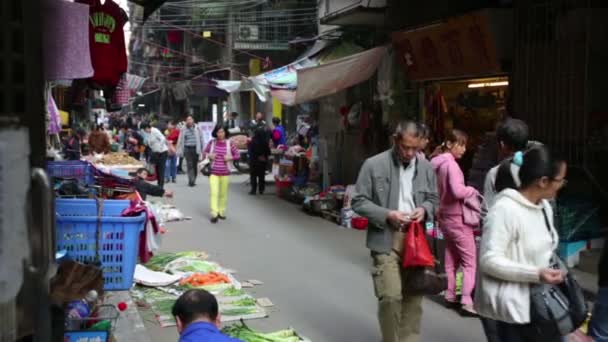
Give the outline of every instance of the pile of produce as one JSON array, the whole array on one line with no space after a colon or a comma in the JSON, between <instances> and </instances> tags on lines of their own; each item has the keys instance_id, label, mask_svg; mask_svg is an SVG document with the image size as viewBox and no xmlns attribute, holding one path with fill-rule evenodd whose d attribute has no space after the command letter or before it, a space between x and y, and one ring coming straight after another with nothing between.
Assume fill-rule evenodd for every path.
<instances>
[{"instance_id":1,"label":"pile of produce","mask_svg":"<svg viewBox=\"0 0 608 342\"><path fill-rule=\"evenodd\" d=\"M225 275L217 272L211 272L206 274L196 273L188 277L184 278L179 282L180 286L195 288L203 287L208 285L225 284L230 284L231 282L229 278Z\"/></svg>"},{"instance_id":2,"label":"pile of produce","mask_svg":"<svg viewBox=\"0 0 608 342\"><path fill-rule=\"evenodd\" d=\"M230 140L231 144L237 147L237 149L242 149L240 150L247 149L248 141L248 137L245 135L237 135L230 138Z\"/></svg>"},{"instance_id":3,"label":"pile of produce","mask_svg":"<svg viewBox=\"0 0 608 342\"><path fill-rule=\"evenodd\" d=\"M180 258L185 258L198 260L203 261L207 259L208 255L203 252L182 252L178 253L166 253L158 254L152 257L145 265L149 269L158 272L165 271L166 266L173 262Z\"/></svg>"},{"instance_id":4,"label":"pile of produce","mask_svg":"<svg viewBox=\"0 0 608 342\"><path fill-rule=\"evenodd\" d=\"M245 342L298 342L303 341L292 328L271 333L264 333L258 332L248 327L241 319L241 322L234 325L223 328L222 332L227 335L241 340Z\"/></svg>"},{"instance_id":5,"label":"pile of produce","mask_svg":"<svg viewBox=\"0 0 608 342\"><path fill-rule=\"evenodd\" d=\"M125 152L113 152L103 156L98 162L108 166L111 165L140 165L144 166L142 162L130 156Z\"/></svg>"}]
</instances>

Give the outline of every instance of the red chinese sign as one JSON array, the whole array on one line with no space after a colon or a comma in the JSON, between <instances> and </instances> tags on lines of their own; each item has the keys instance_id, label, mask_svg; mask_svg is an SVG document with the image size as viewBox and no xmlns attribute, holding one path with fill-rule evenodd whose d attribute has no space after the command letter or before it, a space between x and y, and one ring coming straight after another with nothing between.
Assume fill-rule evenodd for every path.
<instances>
[{"instance_id":1,"label":"red chinese sign","mask_svg":"<svg viewBox=\"0 0 608 342\"><path fill-rule=\"evenodd\" d=\"M411 31L393 32L393 40L399 60L406 70L408 77L413 80L421 80L439 78L463 77L492 74L501 72L494 39L488 25L489 17L486 12L478 12L450 19L447 22Z\"/></svg>"}]
</instances>

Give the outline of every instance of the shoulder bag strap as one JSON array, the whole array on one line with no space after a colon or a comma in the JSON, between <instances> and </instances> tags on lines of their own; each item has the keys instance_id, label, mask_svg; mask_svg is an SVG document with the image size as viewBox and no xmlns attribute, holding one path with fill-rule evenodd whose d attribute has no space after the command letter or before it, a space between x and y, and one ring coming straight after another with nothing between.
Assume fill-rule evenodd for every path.
<instances>
[{"instance_id":1,"label":"shoulder bag strap","mask_svg":"<svg viewBox=\"0 0 608 342\"><path fill-rule=\"evenodd\" d=\"M230 158L232 159L233 158L231 150L231 146L230 139L226 139L226 149L227 147L226 155Z\"/></svg>"},{"instance_id":2,"label":"shoulder bag strap","mask_svg":"<svg viewBox=\"0 0 608 342\"><path fill-rule=\"evenodd\" d=\"M545 208L542 209L546 227L551 237L552 243L553 245L555 242L555 238L551 228L550 220L549 219Z\"/></svg>"}]
</instances>

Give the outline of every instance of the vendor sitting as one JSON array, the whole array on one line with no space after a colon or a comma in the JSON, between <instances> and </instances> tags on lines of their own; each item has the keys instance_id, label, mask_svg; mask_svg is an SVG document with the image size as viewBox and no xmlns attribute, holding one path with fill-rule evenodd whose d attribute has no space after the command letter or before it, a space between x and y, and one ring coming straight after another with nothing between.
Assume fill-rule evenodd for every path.
<instances>
[{"instance_id":1,"label":"vendor sitting","mask_svg":"<svg viewBox=\"0 0 608 342\"><path fill-rule=\"evenodd\" d=\"M165 197L169 198L173 197L173 192L164 189L160 187L147 182L146 180L149 174L147 169L143 168L137 169L136 176L134 179L134 185L143 200L146 200L147 195L159 197Z\"/></svg>"},{"instance_id":2,"label":"vendor sitting","mask_svg":"<svg viewBox=\"0 0 608 342\"><path fill-rule=\"evenodd\" d=\"M187 291L180 296L175 303L172 309L172 313L175 318L177 325L177 329L180 336L179 342L238 342L242 341L224 335L219 331L220 323L219 306L215 296L204 290L199 289Z\"/></svg>"}]
</instances>

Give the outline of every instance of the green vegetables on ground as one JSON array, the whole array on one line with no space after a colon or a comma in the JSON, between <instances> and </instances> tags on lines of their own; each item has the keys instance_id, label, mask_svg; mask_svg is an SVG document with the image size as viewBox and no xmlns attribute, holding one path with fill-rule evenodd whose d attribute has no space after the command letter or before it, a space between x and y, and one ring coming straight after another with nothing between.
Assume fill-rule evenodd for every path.
<instances>
[{"instance_id":1,"label":"green vegetables on ground","mask_svg":"<svg viewBox=\"0 0 608 342\"><path fill-rule=\"evenodd\" d=\"M233 308L228 308L230 309L220 308L220 310L221 314L225 316L244 316L252 314L258 313L258 308L256 307L237 307Z\"/></svg>"},{"instance_id":2,"label":"green vegetables on ground","mask_svg":"<svg viewBox=\"0 0 608 342\"><path fill-rule=\"evenodd\" d=\"M245 342L298 342L302 340L292 328L271 333L264 333L258 332L250 328L241 320L241 322L234 325L228 326L222 329L222 332L232 337L237 338Z\"/></svg>"},{"instance_id":3,"label":"green vegetables on ground","mask_svg":"<svg viewBox=\"0 0 608 342\"><path fill-rule=\"evenodd\" d=\"M232 286L228 288L221 292L221 296L228 297L235 297L242 296L246 294L244 290L235 288L235 287Z\"/></svg>"},{"instance_id":4,"label":"green vegetables on ground","mask_svg":"<svg viewBox=\"0 0 608 342\"><path fill-rule=\"evenodd\" d=\"M245 298L231 302L225 303L232 306L254 306L256 305L256 301L254 298L248 297L250 298Z\"/></svg>"}]
</instances>

